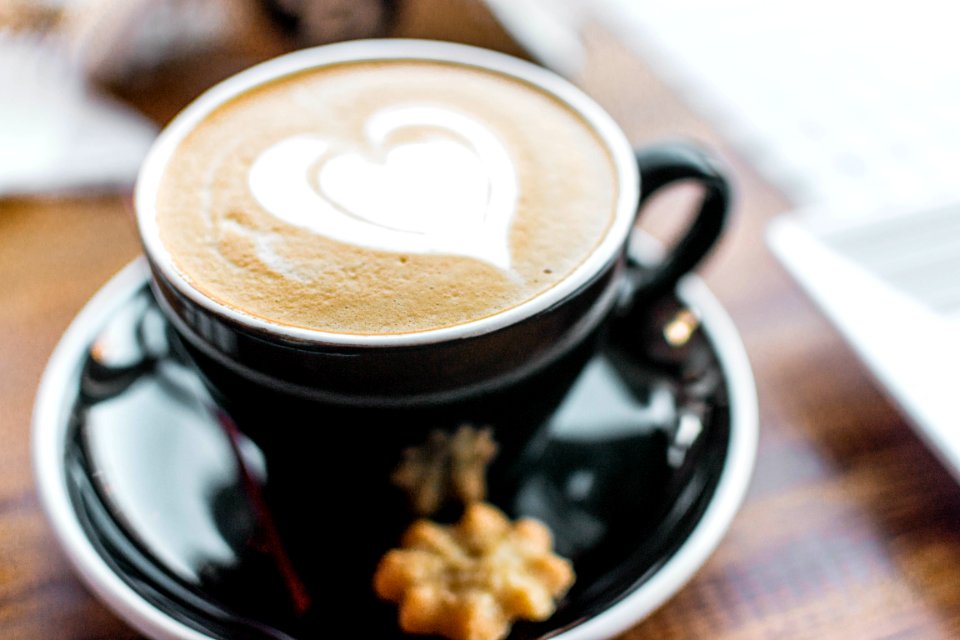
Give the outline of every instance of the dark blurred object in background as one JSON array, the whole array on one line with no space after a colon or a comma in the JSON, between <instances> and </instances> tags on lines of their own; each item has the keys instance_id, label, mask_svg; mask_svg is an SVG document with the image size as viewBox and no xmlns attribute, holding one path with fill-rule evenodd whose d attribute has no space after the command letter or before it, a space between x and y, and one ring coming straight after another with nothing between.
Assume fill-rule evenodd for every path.
<instances>
[{"instance_id":1,"label":"dark blurred object in background","mask_svg":"<svg viewBox=\"0 0 960 640\"><path fill-rule=\"evenodd\" d=\"M271 18L290 37L303 46L310 46L346 40L385 36L396 17L398 6L397 0L261 0Z\"/></svg>"},{"instance_id":2,"label":"dark blurred object in background","mask_svg":"<svg viewBox=\"0 0 960 640\"><path fill-rule=\"evenodd\" d=\"M153 86L159 83L168 90L179 82L184 90L179 94L190 98L223 78L256 63L295 49L354 39L403 36L455 41L526 56L524 50L509 36L486 0L0 0L0 38L12 32L27 33L57 47L73 68L95 84L101 85L146 111L148 115L163 122L172 115L164 105L152 106Z\"/></svg>"},{"instance_id":3,"label":"dark blurred object in background","mask_svg":"<svg viewBox=\"0 0 960 640\"><path fill-rule=\"evenodd\" d=\"M295 49L343 40L384 37L427 38L460 42L503 51L515 55L526 56L490 10L485 0L74 0L80 2L132 3L143 4L153 17L141 16L132 23L132 28L145 32L131 40L162 42L161 32L170 33L168 45L154 52L152 61L132 57L148 47L126 47L127 54L114 57L120 61L128 61L127 69L106 73L105 66L97 76L117 96L134 105L158 123L164 123L191 99L220 80L257 63ZM196 35L186 42L184 36L192 31ZM174 22L161 29L163 19Z\"/></svg>"}]
</instances>

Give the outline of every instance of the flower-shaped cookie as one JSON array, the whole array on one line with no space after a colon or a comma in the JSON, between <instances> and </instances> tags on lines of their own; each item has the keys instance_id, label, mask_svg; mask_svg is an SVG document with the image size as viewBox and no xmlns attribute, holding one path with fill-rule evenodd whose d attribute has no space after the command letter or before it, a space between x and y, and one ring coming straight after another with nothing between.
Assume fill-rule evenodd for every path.
<instances>
[{"instance_id":1,"label":"flower-shaped cookie","mask_svg":"<svg viewBox=\"0 0 960 640\"><path fill-rule=\"evenodd\" d=\"M407 492L413 508L418 515L434 514L445 503L451 500L458 500L465 504L486 499L486 469L498 450L489 428L476 429L468 425L461 425L452 435L442 431L433 431L426 442L419 446L407 449L404 453L404 459L392 476L393 483Z\"/></svg>"},{"instance_id":2,"label":"flower-shaped cookie","mask_svg":"<svg viewBox=\"0 0 960 640\"><path fill-rule=\"evenodd\" d=\"M502 512L486 503L468 504L460 522L452 526L444 526L425 520L416 521L403 535L402 548L389 551L381 561L374 578L374 588L381 598L399 604L399 624L408 633L442 635L453 640L499 640L508 634L512 623L517 619L544 620L554 613L557 599L563 595L575 580L571 562L552 553L552 536L548 528L533 519L521 519L512 524Z\"/></svg>"}]
</instances>

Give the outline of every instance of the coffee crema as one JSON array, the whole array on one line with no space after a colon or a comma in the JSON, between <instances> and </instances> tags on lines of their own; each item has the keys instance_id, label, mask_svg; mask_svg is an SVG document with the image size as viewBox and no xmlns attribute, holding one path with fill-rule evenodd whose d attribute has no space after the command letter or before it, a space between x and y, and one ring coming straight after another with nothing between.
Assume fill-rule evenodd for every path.
<instances>
[{"instance_id":1,"label":"coffee crema","mask_svg":"<svg viewBox=\"0 0 960 640\"><path fill-rule=\"evenodd\" d=\"M160 237L176 268L193 287L221 304L272 323L343 334L376 335L411 333L459 325L497 314L540 295L571 274L601 243L614 219L619 186L611 155L601 138L581 116L545 91L503 74L454 63L403 60L340 63L278 78L219 105L179 142L162 174L155 207Z\"/></svg>"}]
</instances>

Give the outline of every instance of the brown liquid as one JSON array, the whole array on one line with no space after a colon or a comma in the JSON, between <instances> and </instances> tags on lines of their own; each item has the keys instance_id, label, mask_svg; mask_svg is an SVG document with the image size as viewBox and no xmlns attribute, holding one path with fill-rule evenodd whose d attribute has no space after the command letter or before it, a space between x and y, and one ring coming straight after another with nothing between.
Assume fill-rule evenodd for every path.
<instances>
[{"instance_id":1,"label":"brown liquid","mask_svg":"<svg viewBox=\"0 0 960 640\"><path fill-rule=\"evenodd\" d=\"M600 243L613 221L618 187L612 159L603 141L576 113L539 89L495 73L444 63L401 61L341 64L278 79L221 105L180 143L162 177L156 206L161 239L179 271L199 291L225 305L274 323L348 334L396 334L452 326L487 317L536 297L568 276ZM372 148L365 126L386 108L426 105L465 115L494 135L513 163L517 188L516 207L505 237L511 263L506 270L480 259L451 253L380 249L335 239L284 220L268 211L251 191L247 173L264 150L291 136L306 133L335 143L331 157L339 153L368 154L371 165L384 162L384 148ZM390 147L442 138L460 144L456 133L412 125L398 130L388 140ZM303 168L304 179L313 180L316 164Z\"/></svg>"}]
</instances>

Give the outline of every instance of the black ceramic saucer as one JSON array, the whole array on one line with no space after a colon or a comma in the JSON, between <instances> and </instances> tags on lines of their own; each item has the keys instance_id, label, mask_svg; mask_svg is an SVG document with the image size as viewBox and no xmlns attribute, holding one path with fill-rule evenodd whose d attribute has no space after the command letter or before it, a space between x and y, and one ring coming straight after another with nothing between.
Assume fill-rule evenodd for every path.
<instances>
[{"instance_id":1,"label":"black ceramic saucer","mask_svg":"<svg viewBox=\"0 0 960 640\"><path fill-rule=\"evenodd\" d=\"M138 260L113 279L78 316L53 355L40 388L34 416L34 466L41 499L62 546L85 582L121 617L150 637L182 640L325 637L343 618L342 603L307 620L292 615L297 594L289 590L282 564L258 525L258 487L264 472L263 457L212 408L194 371L180 354L146 287L146 267ZM752 376L738 336L722 308L699 280L689 277L676 297L656 304L628 347L610 348L595 357L555 415L544 454L530 467L515 493L494 498L510 514L538 516L554 530L559 552L573 560L578 580L553 617L544 623L515 625L512 640L552 637L573 640L609 637L629 627L674 594L704 562L726 531L745 491L755 456L757 429L756 402ZM371 599L358 604L365 614L342 623L357 637L398 637L391 608ZM685 341L683 321L672 326L681 333L670 346L663 331L685 309L692 309L701 324ZM383 511L370 504L370 521L349 526L377 526Z\"/></svg>"}]
</instances>

